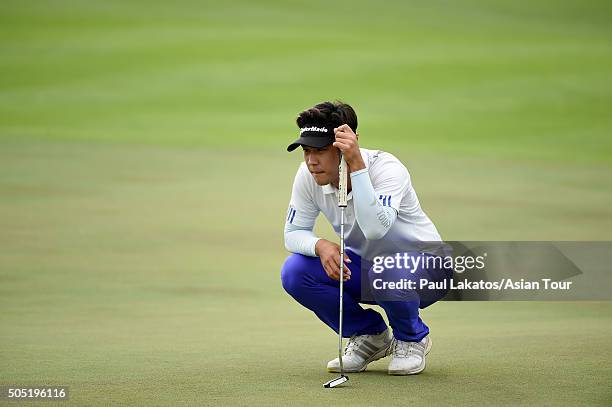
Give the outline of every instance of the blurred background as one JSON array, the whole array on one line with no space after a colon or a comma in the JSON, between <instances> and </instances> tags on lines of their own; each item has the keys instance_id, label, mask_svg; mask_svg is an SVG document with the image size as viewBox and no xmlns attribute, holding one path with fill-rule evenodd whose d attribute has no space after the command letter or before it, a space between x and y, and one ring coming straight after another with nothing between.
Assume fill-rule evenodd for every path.
<instances>
[{"instance_id":1,"label":"blurred background","mask_svg":"<svg viewBox=\"0 0 612 407\"><path fill-rule=\"evenodd\" d=\"M401 403L509 404L528 403L610 405L612 376L612 303L558 302L439 303L424 312L435 345L424 374L408 378L387 378L383 360L352 380L350 391L323 391L326 361L335 355L335 334L282 291L279 272L285 256L282 230L294 175L302 156L284 149L297 135L297 113L323 100L342 99L357 110L361 147L391 151L408 167L423 207L446 240L612 240L612 2L589 0L535 1L275 1L214 2L110 1L2 1L0 7L0 384L70 385L72 405L270 404L341 402L369 405ZM321 236L335 238L323 219L316 227Z\"/></svg>"}]
</instances>

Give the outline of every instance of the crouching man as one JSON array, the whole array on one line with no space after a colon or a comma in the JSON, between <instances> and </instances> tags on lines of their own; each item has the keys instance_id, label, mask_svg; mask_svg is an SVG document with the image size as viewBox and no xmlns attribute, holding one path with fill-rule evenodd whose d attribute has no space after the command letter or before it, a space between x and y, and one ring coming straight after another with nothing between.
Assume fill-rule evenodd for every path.
<instances>
[{"instance_id":1,"label":"crouching man","mask_svg":"<svg viewBox=\"0 0 612 407\"><path fill-rule=\"evenodd\" d=\"M300 113L297 120L301 136L287 147L288 152L302 147L304 159L295 176L284 232L285 247L292 253L282 267L281 278L284 289L299 303L314 312L321 321L337 332L339 324L339 296L340 248L337 243L314 236L313 229L318 215L321 211L339 235L340 229L340 211L337 204L340 153L344 156L349 169L348 198L345 221L345 257L343 334L349 338L343 357L344 371L349 372L362 372L372 362L391 354L388 374L407 375L420 373L426 367L426 356L431 348L428 326L419 318L419 309L429 306L443 297L444 291L437 296L427 295L417 286L399 285L406 288L383 293L371 292L372 299L367 299L361 284L362 269L370 281L393 274L390 279L397 281L418 281L422 278L437 280L452 277L452 269L398 268L381 273L372 269L362 257L369 243L386 239L408 242L440 242L440 237L434 225L421 208L406 167L394 156L386 152L360 148L358 142L356 113L349 105L339 102L324 102ZM360 304L378 304L385 312L393 332L391 333L381 315L373 309L365 309ZM340 364L337 358L328 363L327 368L330 372L339 372ZM413 253L424 258L436 255L428 253Z\"/></svg>"}]
</instances>

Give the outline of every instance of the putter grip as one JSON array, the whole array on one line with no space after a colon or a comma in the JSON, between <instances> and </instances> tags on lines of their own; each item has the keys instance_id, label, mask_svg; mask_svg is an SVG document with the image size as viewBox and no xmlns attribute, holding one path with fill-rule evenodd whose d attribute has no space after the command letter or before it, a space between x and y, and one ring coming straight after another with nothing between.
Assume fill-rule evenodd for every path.
<instances>
[{"instance_id":1,"label":"putter grip","mask_svg":"<svg viewBox=\"0 0 612 407\"><path fill-rule=\"evenodd\" d=\"M339 168L339 182L338 205L340 207L347 207L347 187L348 169L347 164L343 156L341 155L340 163Z\"/></svg>"}]
</instances>

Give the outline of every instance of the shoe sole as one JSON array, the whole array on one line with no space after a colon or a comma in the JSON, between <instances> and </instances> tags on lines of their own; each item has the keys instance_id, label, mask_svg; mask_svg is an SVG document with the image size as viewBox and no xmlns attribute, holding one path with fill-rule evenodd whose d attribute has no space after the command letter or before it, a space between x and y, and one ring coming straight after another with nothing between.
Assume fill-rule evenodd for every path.
<instances>
[{"instance_id":1,"label":"shoe sole","mask_svg":"<svg viewBox=\"0 0 612 407\"><path fill-rule=\"evenodd\" d=\"M363 366L358 369L344 369L344 373L357 373L365 371L368 365L368 364L383 358L387 356L387 352L392 342L391 340L387 345L376 353L372 355L369 359L366 360ZM338 368L327 368L328 372L333 373L339 373L341 368L337 367Z\"/></svg>"},{"instance_id":2,"label":"shoe sole","mask_svg":"<svg viewBox=\"0 0 612 407\"><path fill-rule=\"evenodd\" d=\"M401 376L406 375L412 375L420 373L424 370L425 370L426 364L426 359L424 356L422 364L417 367L416 369L407 371L405 370L388 370L388 374L391 375L397 375ZM428 341L425 351L425 357L429 353L432 347L432 342L431 337Z\"/></svg>"}]
</instances>

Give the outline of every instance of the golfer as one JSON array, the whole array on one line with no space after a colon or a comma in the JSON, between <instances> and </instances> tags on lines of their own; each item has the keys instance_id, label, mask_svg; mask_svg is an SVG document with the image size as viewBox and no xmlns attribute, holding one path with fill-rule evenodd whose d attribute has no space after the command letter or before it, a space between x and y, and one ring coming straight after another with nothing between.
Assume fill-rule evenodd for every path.
<instances>
[{"instance_id":1,"label":"golfer","mask_svg":"<svg viewBox=\"0 0 612 407\"><path fill-rule=\"evenodd\" d=\"M361 281L362 266L371 284L382 276L362 258L369 244L387 239L411 242L437 242L441 240L435 226L421 208L406 167L394 156L386 152L359 148L356 113L350 105L339 102L323 102L299 114L297 122L301 136L286 148L290 152L301 146L304 157L295 177L284 230L284 240L287 250L292 252L283 265L281 275L283 288L299 303L315 313L318 318L337 333L339 326L339 296L340 246L334 242L314 236L313 229L317 216L321 211L331 224L336 233L340 234L340 212L338 205L339 160L342 152L349 168L348 195L345 223L345 258L343 335L349 338L343 357L344 372L363 372L369 363L391 354L388 374L403 375L418 374L426 368L426 356L431 348L428 326L419 318L419 309L428 306L445 296L444 289L438 296L426 295L419 287L405 288L383 295L372 289L373 300L365 301ZM394 281L403 279L415 281L424 276L430 279L439 279L452 277L452 270L441 268L436 270L410 269L400 268L392 270ZM392 334L381 315L373 309L364 309L359 303L378 304L385 312L392 328ZM340 372L340 364L337 358L328 362L327 369L331 372ZM417 253L421 256L436 256L429 253Z\"/></svg>"}]
</instances>

